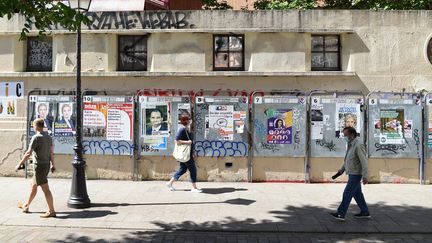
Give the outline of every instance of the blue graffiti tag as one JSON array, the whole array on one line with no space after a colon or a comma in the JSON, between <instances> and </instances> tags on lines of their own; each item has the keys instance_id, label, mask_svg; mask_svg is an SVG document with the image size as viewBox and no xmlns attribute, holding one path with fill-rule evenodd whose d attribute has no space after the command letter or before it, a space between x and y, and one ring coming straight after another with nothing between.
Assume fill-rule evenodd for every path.
<instances>
[{"instance_id":1,"label":"blue graffiti tag","mask_svg":"<svg viewBox=\"0 0 432 243\"><path fill-rule=\"evenodd\" d=\"M262 123L259 119L255 118L254 121L254 131L256 135L256 137L265 137L267 132L267 129L263 122Z\"/></svg>"},{"instance_id":2,"label":"blue graffiti tag","mask_svg":"<svg viewBox=\"0 0 432 243\"><path fill-rule=\"evenodd\" d=\"M92 154L113 155L132 155L134 146L130 141L121 141L99 140L93 140L91 141L83 141L84 153L85 154Z\"/></svg>"},{"instance_id":3,"label":"blue graffiti tag","mask_svg":"<svg viewBox=\"0 0 432 243\"><path fill-rule=\"evenodd\" d=\"M246 156L248 152L248 148L247 144L243 142L225 141L214 140L214 141L205 140L203 141L199 141L195 142L195 151L198 156L224 157L242 157Z\"/></svg>"}]
</instances>

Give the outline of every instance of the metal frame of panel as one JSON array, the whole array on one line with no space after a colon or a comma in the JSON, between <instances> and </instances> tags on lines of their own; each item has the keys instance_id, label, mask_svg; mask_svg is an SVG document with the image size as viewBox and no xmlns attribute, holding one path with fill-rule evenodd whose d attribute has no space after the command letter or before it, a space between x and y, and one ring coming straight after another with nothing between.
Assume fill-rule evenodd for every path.
<instances>
[{"instance_id":1,"label":"metal frame of panel","mask_svg":"<svg viewBox=\"0 0 432 243\"><path fill-rule=\"evenodd\" d=\"M339 134L336 130L336 119L334 115L339 111L336 111L337 104L354 104L358 105L360 117L357 117L357 126L360 126L361 131L360 136L361 138L365 139L366 135L366 131L364 123L365 119L365 97L361 91L352 90L354 91L314 91L309 94L308 101L308 117L307 121L308 129L308 135L307 162L305 167L306 177L306 181L310 181L309 174L310 176L310 158L329 157L335 157L339 158L345 156L345 143L342 139L335 137ZM322 127L322 139L312 139L312 119L315 119ZM332 138L330 142L326 140L326 134ZM320 152L314 152L317 147L322 148ZM320 110L321 108L322 112L315 112L312 115L312 110ZM330 115L325 114L324 110L326 110ZM346 102L333 102L338 100ZM315 96L318 100L313 100ZM337 138L335 143L333 138ZM326 106L323 104L332 104ZM320 119L318 115L322 116ZM321 102L321 98L324 102Z\"/></svg>"}]
</instances>

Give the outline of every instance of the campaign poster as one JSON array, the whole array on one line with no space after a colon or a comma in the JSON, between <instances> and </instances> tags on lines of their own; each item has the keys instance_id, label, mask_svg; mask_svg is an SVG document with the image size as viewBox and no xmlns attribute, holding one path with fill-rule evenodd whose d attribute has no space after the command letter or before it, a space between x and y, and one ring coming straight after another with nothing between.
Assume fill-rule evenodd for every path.
<instances>
[{"instance_id":1,"label":"campaign poster","mask_svg":"<svg viewBox=\"0 0 432 243\"><path fill-rule=\"evenodd\" d=\"M170 132L169 125L169 105L165 104L155 104L147 103L145 107L142 110L142 114L143 120L142 129L141 133L142 137L149 136L165 137L169 137Z\"/></svg>"},{"instance_id":2,"label":"campaign poster","mask_svg":"<svg viewBox=\"0 0 432 243\"><path fill-rule=\"evenodd\" d=\"M292 144L292 109L275 109L271 113L267 113L268 118L267 119L267 144Z\"/></svg>"},{"instance_id":3,"label":"campaign poster","mask_svg":"<svg viewBox=\"0 0 432 243\"><path fill-rule=\"evenodd\" d=\"M132 124L133 118L133 103L107 103L107 127L106 132L107 132L106 136L107 140L123 140L130 141L132 140L133 128Z\"/></svg>"},{"instance_id":4,"label":"campaign poster","mask_svg":"<svg viewBox=\"0 0 432 243\"><path fill-rule=\"evenodd\" d=\"M107 109L107 102L85 102L83 109L83 137L106 137Z\"/></svg>"},{"instance_id":5,"label":"campaign poster","mask_svg":"<svg viewBox=\"0 0 432 243\"><path fill-rule=\"evenodd\" d=\"M313 104L311 110L311 139L318 140L322 140L324 136L324 131L323 133L324 127L324 116L322 111L323 109L323 105L321 104Z\"/></svg>"},{"instance_id":6,"label":"campaign poster","mask_svg":"<svg viewBox=\"0 0 432 243\"><path fill-rule=\"evenodd\" d=\"M403 129L404 123L404 109L384 109L380 111L380 144L404 144L404 133Z\"/></svg>"},{"instance_id":7,"label":"campaign poster","mask_svg":"<svg viewBox=\"0 0 432 243\"><path fill-rule=\"evenodd\" d=\"M57 117L54 123L54 136L70 137L75 135L76 131L76 114L74 113L75 109L75 106L73 102L59 102L58 105Z\"/></svg>"},{"instance_id":8,"label":"campaign poster","mask_svg":"<svg viewBox=\"0 0 432 243\"><path fill-rule=\"evenodd\" d=\"M216 129L219 136L218 137L219 139L232 141L234 137L234 119L233 121L234 105L209 105L209 110L208 121L210 129Z\"/></svg>"},{"instance_id":9,"label":"campaign poster","mask_svg":"<svg viewBox=\"0 0 432 243\"><path fill-rule=\"evenodd\" d=\"M361 120L360 122L361 115L360 108L360 104L344 103L337 103L336 106L336 116L335 123L336 121L335 127L336 129L335 134L336 138L342 138L343 136L343 129L346 127L352 127L356 129L358 135L360 135L361 129Z\"/></svg>"},{"instance_id":10,"label":"campaign poster","mask_svg":"<svg viewBox=\"0 0 432 243\"><path fill-rule=\"evenodd\" d=\"M53 121L56 114L55 115L54 108L53 110L54 105L49 103L50 102L34 102L33 115L30 124L31 128L30 131L30 135L34 135L34 131L32 125L33 121L38 118L42 118L44 121L44 127L43 131L47 132L51 136L53 132Z\"/></svg>"}]
</instances>

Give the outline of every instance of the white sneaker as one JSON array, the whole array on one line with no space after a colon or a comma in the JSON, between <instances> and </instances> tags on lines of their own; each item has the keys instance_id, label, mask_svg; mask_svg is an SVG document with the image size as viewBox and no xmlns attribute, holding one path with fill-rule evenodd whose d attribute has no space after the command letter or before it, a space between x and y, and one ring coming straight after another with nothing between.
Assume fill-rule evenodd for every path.
<instances>
[{"instance_id":1,"label":"white sneaker","mask_svg":"<svg viewBox=\"0 0 432 243\"><path fill-rule=\"evenodd\" d=\"M175 191L175 188L171 185L173 184L167 183L166 184L166 185L169 189L171 191Z\"/></svg>"},{"instance_id":2,"label":"white sneaker","mask_svg":"<svg viewBox=\"0 0 432 243\"><path fill-rule=\"evenodd\" d=\"M193 188L192 187L191 192L200 193L203 191L201 189Z\"/></svg>"}]
</instances>

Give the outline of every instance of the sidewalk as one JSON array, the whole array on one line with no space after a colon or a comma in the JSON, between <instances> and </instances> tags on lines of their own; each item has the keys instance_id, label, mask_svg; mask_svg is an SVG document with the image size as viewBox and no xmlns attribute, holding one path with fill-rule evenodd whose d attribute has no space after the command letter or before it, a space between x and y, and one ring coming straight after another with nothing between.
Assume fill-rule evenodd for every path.
<instances>
[{"instance_id":1,"label":"sidewalk","mask_svg":"<svg viewBox=\"0 0 432 243\"><path fill-rule=\"evenodd\" d=\"M165 230L176 231L237 232L310 233L343 233L394 234L403 233L432 234L432 186L396 184L373 184L364 186L364 193L373 218L369 220L360 220L353 218L353 214L358 212L357 206L352 203L345 222L335 221L328 213L335 210L341 199L344 184L290 184L268 183L218 183L214 182L198 183L199 187L203 189L203 193L191 193L189 182L179 182L174 185L179 191L168 191L163 181L145 181L141 182L94 180L87 181L87 190L93 206L83 210L71 209L66 206L72 181L64 179L49 179L58 218L42 219L38 216L46 210L45 202L41 188L30 208L30 214L22 214L16 206L18 201L24 201L28 196L30 180L21 178L0 178L0 196L0 226L4 229L13 226L20 226L68 228L155 231Z\"/></svg>"}]
</instances>

